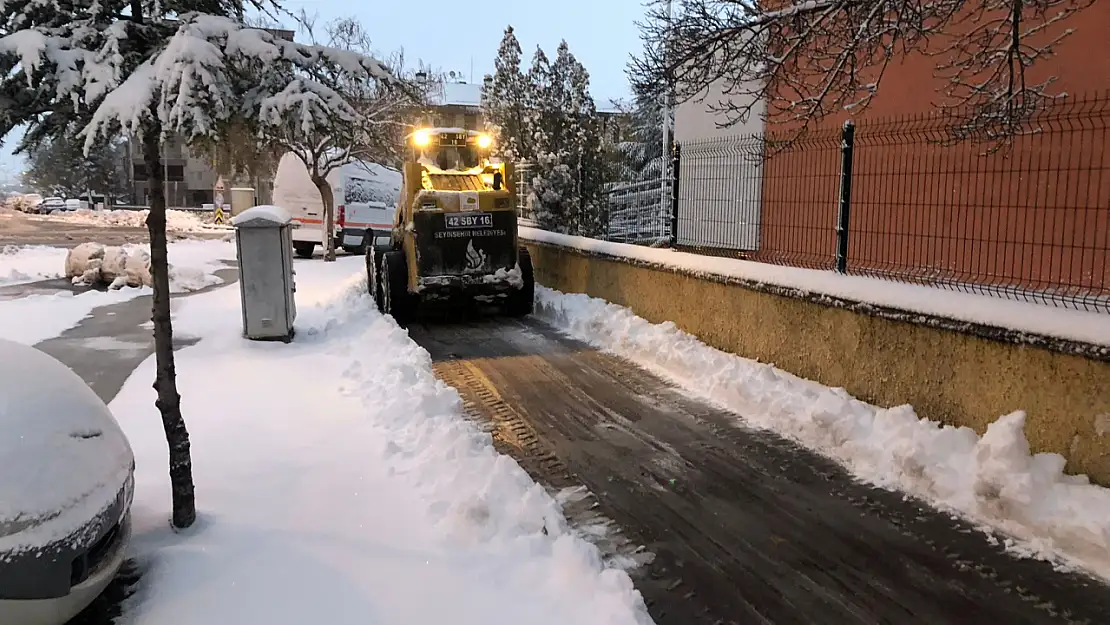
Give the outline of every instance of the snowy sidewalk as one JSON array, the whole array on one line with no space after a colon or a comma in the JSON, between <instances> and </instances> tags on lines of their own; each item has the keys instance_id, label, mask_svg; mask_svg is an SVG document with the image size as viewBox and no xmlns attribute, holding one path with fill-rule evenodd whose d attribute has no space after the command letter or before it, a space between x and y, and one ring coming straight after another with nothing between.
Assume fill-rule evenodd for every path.
<instances>
[{"instance_id":1,"label":"snowy sidewalk","mask_svg":"<svg viewBox=\"0 0 1110 625\"><path fill-rule=\"evenodd\" d=\"M238 289L228 287L182 301L175 315L175 332L200 338L200 343L177 352L177 371L183 411L191 432L199 517L196 527L179 536L168 529L169 495L164 435L154 404L152 358L139 367L110 406L131 439L137 458L134 553L145 571L136 594L127 601L121 623L195 625L216 623L366 625L629 624L650 622L626 573L602 569L596 550L568 533L556 504L513 461L494 453L489 437L463 418L457 393L433 379L428 355L391 321L375 312L358 281L360 258L325 264L318 261L298 262L298 338L290 345L247 342L240 337Z\"/></svg>"},{"instance_id":2,"label":"snowy sidewalk","mask_svg":"<svg viewBox=\"0 0 1110 625\"><path fill-rule=\"evenodd\" d=\"M107 403L112 400L137 366L153 353L154 345L151 327L151 297L147 295L92 309L84 319L59 335L39 342L35 347L56 358L72 369ZM215 271L214 275L227 285L236 284L238 277L237 269L231 267ZM216 286L209 286L191 293L173 294L170 306L176 306L179 298L203 294ZM194 341L175 335L174 346L178 349Z\"/></svg>"}]
</instances>

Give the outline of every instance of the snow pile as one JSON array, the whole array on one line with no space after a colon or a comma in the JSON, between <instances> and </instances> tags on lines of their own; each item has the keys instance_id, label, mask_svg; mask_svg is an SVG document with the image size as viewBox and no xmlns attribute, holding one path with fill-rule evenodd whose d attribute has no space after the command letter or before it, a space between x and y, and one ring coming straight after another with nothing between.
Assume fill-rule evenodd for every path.
<instances>
[{"instance_id":1,"label":"snow pile","mask_svg":"<svg viewBox=\"0 0 1110 625\"><path fill-rule=\"evenodd\" d=\"M946 290L873 278L838 274L834 272L799 268L680 252L671 249L646 247L572 236L521 226L518 233L522 239L553 244L631 260L699 275L708 275L786 287L807 293L827 295L838 298L962 321L1012 329L1017 331L1110 347L1110 315L1058 308L1022 301L1013 301L990 296Z\"/></svg>"},{"instance_id":2,"label":"snow pile","mask_svg":"<svg viewBox=\"0 0 1110 625\"><path fill-rule=\"evenodd\" d=\"M65 249L46 246L27 246L5 245L0 248L0 286L4 286L57 278L63 277L63 272L58 269L62 266L67 253Z\"/></svg>"},{"instance_id":3,"label":"snow pile","mask_svg":"<svg viewBox=\"0 0 1110 625\"><path fill-rule=\"evenodd\" d=\"M118 246L106 246L96 243L83 243L70 250L65 262L65 275L76 285L87 285L106 284L112 289L118 289L125 286L132 287L152 286L152 279L150 271L150 256L145 250L139 249L128 250Z\"/></svg>"},{"instance_id":4,"label":"snow pile","mask_svg":"<svg viewBox=\"0 0 1110 625\"><path fill-rule=\"evenodd\" d=\"M743 423L778 432L837 460L863 480L882 487L905 491L994 527L1025 542L1011 546L1019 553L1066 561L1110 580L1110 490L1089 484L1086 477L1065 475L1062 455L1042 453L1031 455L1023 430L1026 415L1020 411L1002 417L980 437L970 428L957 428L918 418L910 405L883 409L854 399L843 389L829 388L757 362L710 348L669 322L654 325L634 315L629 309L579 294L570 295L537 286L536 314L574 337L628 359L743 416Z\"/></svg>"},{"instance_id":5,"label":"snow pile","mask_svg":"<svg viewBox=\"0 0 1110 625\"><path fill-rule=\"evenodd\" d=\"M168 528L169 492L163 431L159 419L152 419L154 360L140 366L111 405L137 451L134 550L147 571L119 622L131 625L235 623L361 625L493 625L646 625L651 622L626 572L603 568L597 549L570 533L557 503L512 460L494 452L491 437L465 418L458 393L434 379L429 356L368 299L360 258L325 264L298 262L298 336L291 345L257 343L240 338L238 289L226 288L183 300L175 312L175 331L203 339L177 353L178 381L190 429L200 516L196 530L177 535ZM236 384L212 384L213 379L234 379Z\"/></svg>"},{"instance_id":6,"label":"snow pile","mask_svg":"<svg viewBox=\"0 0 1110 625\"><path fill-rule=\"evenodd\" d=\"M112 288L152 286L152 277L150 271L151 261L147 245L106 246L96 243L84 243L70 250L65 261L65 276L72 279L73 284L86 286L105 284ZM213 262L206 255L200 259L190 258L184 264L170 263L170 275L171 291L176 293L193 291L223 282L211 272L222 266ZM171 244L175 251L190 251L195 249L198 242L205 251L214 245L207 242L182 241ZM229 247L223 242L213 244L222 247ZM230 250L231 257L234 258L234 250ZM180 254L174 254L175 261Z\"/></svg>"},{"instance_id":7,"label":"snow pile","mask_svg":"<svg viewBox=\"0 0 1110 625\"><path fill-rule=\"evenodd\" d=\"M128 478L133 458L129 443L108 409L82 379L60 362L38 350L0 339L0 429L0 466L18 469L18 479L0 479L0 526L6 530L0 534L0 554L14 554L42 547L71 536L113 503Z\"/></svg>"},{"instance_id":8,"label":"snow pile","mask_svg":"<svg viewBox=\"0 0 1110 625\"><path fill-rule=\"evenodd\" d=\"M63 211L49 215L38 216L37 219L56 221L99 227L122 227L145 228L149 210L93 210L83 209L74 211ZM168 232L189 233L199 233L228 230L228 227L204 222L198 213L168 209L166 213L167 223L166 227Z\"/></svg>"},{"instance_id":9,"label":"snow pile","mask_svg":"<svg viewBox=\"0 0 1110 625\"><path fill-rule=\"evenodd\" d=\"M0 302L0 337L29 345L57 336L76 325L97 307L123 302L152 292L148 286L102 292L95 290L77 293L66 291L49 294L33 294ZM216 270L226 267L225 261L235 259L235 248L233 244L221 241L192 241L170 242L168 249L170 264L170 286L173 293L191 292L209 286L222 283L222 279L214 274ZM84 260L93 265L104 262L103 257L98 260L91 258L97 254L95 245L83 248L82 255L70 255L71 264ZM129 245L119 249L130 258L146 258L146 245ZM57 267L64 266L59 258Z\"/></svg>"}]
</instances>

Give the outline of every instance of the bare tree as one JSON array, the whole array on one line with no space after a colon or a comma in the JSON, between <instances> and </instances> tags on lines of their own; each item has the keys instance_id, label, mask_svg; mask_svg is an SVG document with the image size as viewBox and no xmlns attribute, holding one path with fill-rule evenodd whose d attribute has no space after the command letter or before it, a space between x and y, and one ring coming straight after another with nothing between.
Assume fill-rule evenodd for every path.
<instances>
[{"instance_id":1,"label":"bare tree","mask_svg":"<svg viewBox=\"0 0 1110 625\"><path fill-rule=\"evenodd\" d=\"M669 16L662 0L651 0L647 18L640 24L646 52L630 64L629 73L635 87L646 92L668 83L679 103L700 95L712 84L719 84L724 97L708 107L724 118L723 127L748 119L758 102L765 102L770 123L787 123L802 130L826 116L848 109L862 110L870 104L892 59L914 52L936 57L936 74L945 79L940 107L953 115L955 133L1000 138L1012 136L1033 111L1060 96L1051 92L1052 78L1035 82L1027 79L1029 67L1049 56L1071 31L1053 28L1057 23L1090 5L1094 0L786 0L778 3L755 0L675 0L674 17Z\"/></svg>"},{"instance_id":2,"label":"bare tree","mask_svg":"<svg viewBox=\"0 0 1110 625\"><path fill-rule=\"evenodd\" d=\"M376 62L375 72L369 77L352 75L339 63L320 63L310 67L302 66L296 70L305 75L305 81L291 75L290 90L297 98L283 98L280 93L264 102L258 124L253 130L261 143L285 153L292 153L304 164L321 197L324 210L325 261L334 261L336 257L334 237L335 201L328 175L348 163L359 161L369 161L387 164L396 160L408 107L418 98L414 88L391 72L387 64ZM342 19L328 24L325 29L329 47L369 58L370 40L358 22L352 19ZM315 17L310 17L302 10L298 20L307 36L316 46Z\"/></svg>"}]
</instances>

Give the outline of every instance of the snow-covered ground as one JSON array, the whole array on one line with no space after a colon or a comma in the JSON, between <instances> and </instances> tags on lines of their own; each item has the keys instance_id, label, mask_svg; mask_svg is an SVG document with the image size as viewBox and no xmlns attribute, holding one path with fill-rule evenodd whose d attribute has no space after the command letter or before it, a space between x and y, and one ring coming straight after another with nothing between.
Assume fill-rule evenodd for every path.
<instances>
[{"instance_id":1,"label":"snow-covered ground","mask_svg":"<svg viewBox=\"0 0 1110 625\"><path fill-rule=\"evenodd\" d=\"M178 387L191 436L199 516L196 527L180 534L168 528L169 495L164 434L154 406L154 362L149 359L136 370L110 406L129 437L137 457L134 552L146 571L119 624L200 625L213 623L367 625L568 625L650 624L639 595L625 572L604 568L597 550L569 530L556 502L511 459L495 453L490 436L465 418L458 393L434 379L429 355L389 318L380 315L367 297L360 258L345 258L335 263L297 262L298 335L291 344L252 342L240 337L239 290L227 287L180 301L174 312L176 333L201 337L200 343L177 352Z\"/></svg>"},{"instance_id":2,"label":"snow-covered ground","mask_svg":"<svg viewBox=\"0 0 1110 625\"><path fill-rule=\"evenodd\" d=\"M57 221L75 224L103 227L133 227L142 228L146 226L146 220L149 210L85 210L65 211L47 215L28 216L32 220ZM167 223L167 231L181 233L217 232L231 229L227 226L213 224L203 220L201 214L194 212L169 209L166 211Z\"/></svg>"},{"instance_id":3,"label":"snow-covered ground","mask_svg":"<svg viewBox=\"0 0 1110 625\"><path fill-rule=\"evenodd\" d=\"M56 336L76 325L96 307L125 301L152 292L148 287L103 292L95 290L73 293L66 291L48 294L33 294L15 299L0 301L0 337L29 345ZM214 274L216 270L226 266L222 261L235 259L235 246L231 242L186 240L169 243L169 261L171 265L171 290L175 292L191 292L223 281ZM37 276L41 278L55 278L63 276L66 250L62 249L52 252L40 247L28 247L0 256L0 274L12 268L22 276ZM146 245L128 245L127 249L149 249Z\"/></svg>"},{"instance_id":4,"label":"snow-covered ground","mask_svg":"<svg viewBox=\"0 0 1110 625\"><path fill-rule=\"evenodd\" d=\"M970 428L955 428L917 417L910 405L883 409L852 398L844 389L834 389L795 376L774 367L708 347L670 322L655 325L633 314L629 309L580 294L564 294L538 286L536 315L578 339L625 358L672 381L676 385L743 416L742 424L775 431L837 460L860 479L879 486L907 492L1018 539L1002 538L1016 554L1050 559L1062 567L1078 567L1110 581L1110 490L1089 484L1085 477L1064 475L1064 458L1057 454L1032 454L1023 433L1024 413L1018 412L1000 417L981 438Z\"/></svg>"},{"instance_id":5,"label":"snow-covered ground","mask_svg":"<svg viewBox=\"0 0 1110 625\"><path fill-rule=\"evenodd\" d=\"M64 273L64 266L67 250L63 248L41 245L29 246L6 245L0 248L0 286L4 286L31 282L61 277Z\"/></svg>"}]
</instances>

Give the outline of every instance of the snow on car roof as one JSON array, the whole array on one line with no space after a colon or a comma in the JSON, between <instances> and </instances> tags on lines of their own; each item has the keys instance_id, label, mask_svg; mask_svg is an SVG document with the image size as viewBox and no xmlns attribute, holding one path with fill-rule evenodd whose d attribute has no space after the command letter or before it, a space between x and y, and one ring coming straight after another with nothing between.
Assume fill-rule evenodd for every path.
<instances>
[{"instance_id":1,"label":"snow on car roof","mask_svg":"<svg viewBox=\"0 0 1110 625\"><path fill-rule=\"evenodd\" d=\"M40 548L72 536L114 503L130 472L134 456L129 442L107 407L78 375L60 362L39 350L0 338L0 465L6 469L0 475L0 555Z\"/></svg>"}]
</instances>

